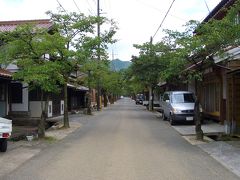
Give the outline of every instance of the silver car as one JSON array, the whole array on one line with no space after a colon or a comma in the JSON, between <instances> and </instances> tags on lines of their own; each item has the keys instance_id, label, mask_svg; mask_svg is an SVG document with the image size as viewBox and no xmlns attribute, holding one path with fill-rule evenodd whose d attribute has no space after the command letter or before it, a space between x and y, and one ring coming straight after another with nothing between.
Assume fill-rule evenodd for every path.
<instances>
[{"instance_id":1,"label":"silver car","mask_svg":"<svg viewBox=\"0 0 240 180\"><path fill-rule=\"evenodd\" d=\"M188 91L169 91L164 93L160 100L160 107L162 111L164 121L166 119L168 119L169 120L171 125L173 125L177 122L184 121L194 121L194 108L195 98L193 93Z\"/></svg>"}]
</instances>

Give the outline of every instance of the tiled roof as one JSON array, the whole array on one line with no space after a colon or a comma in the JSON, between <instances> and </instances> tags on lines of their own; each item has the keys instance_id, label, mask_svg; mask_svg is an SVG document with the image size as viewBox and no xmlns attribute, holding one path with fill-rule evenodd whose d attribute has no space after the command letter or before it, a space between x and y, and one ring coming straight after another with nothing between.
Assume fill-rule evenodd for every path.
<instances>
[{"instance_id":1,"label":"tiled roof","mask_svg":"<svg viewBox=\"0 0 240 180\"><path fill-rule=\"evenodd\" d=\"M3 69L0 68L0 77L9 78L11 78L12 77L12 73L7 70Z\"/></svg>"},{"instance_id":2,"label":"tiled roof","mask_svg":"<svg viewBox=\"0 0 240 180\"><path fill-rule=\"evenodd\" d=\"M204 22L208 22L210 19L215 18L213 19L218 19L218 20L223 18L224 17L226 12L221 12L221 9L226 8L228 8L232 6L236 1L237 0L221 0L219 3L209 14L203 21Z\"/></svg>"},{"instance_id":3,"label":"tiled roof","mask_svg":"<svg viewBox=\"0 0 240 180\"><path fill-rule=\"evenodd\" d=\"M51 28L53 24L49 19L40 19L38 20L24 20L8 21L0 21L0 31L13 31L18 25L29 24L35 24L40 28L44 28L51 29Z\"/></svg>"}]
</instances>

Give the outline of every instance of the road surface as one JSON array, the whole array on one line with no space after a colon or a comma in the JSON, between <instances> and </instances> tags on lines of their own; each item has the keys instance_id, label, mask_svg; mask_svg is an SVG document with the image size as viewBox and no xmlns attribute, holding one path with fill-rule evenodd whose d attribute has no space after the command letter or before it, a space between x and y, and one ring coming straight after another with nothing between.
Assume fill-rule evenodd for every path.
<instances>
[{"instance_id":1,"label":"road surface","mask_svg":"<svg viewBox=\"0 0 240 180\"><path fill-rule=\"evenodd\" d=\"M170 179L193 180L215 180L230 180L239 178L224 167L199 148L190 144L185 140L170 126L168 122L163 121L152 113L145 110L144 106L136 105L131 99L125 98L119 101L115 104L101 112L97 112L94 116L88 116L74 119L81 122L82 126L63 140L48 147L13 171L0 179L23 180L125 180L166 180Z\"/></svg>"}]
</instances>

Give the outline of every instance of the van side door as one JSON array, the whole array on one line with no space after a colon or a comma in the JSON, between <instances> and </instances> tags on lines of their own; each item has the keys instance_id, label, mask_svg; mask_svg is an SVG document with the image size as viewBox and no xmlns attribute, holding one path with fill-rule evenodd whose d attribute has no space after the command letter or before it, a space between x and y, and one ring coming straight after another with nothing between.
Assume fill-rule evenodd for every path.
<instances>
[{"instance_id":1,"label":"van side door","mask_svg":"<svg viewBox=\"0 0 240 180\"><path fill-rule=\"evenodd\" d=\"M164 112L164 114L168 119L169 117L170 111L169 107L170 101L169 93L164 93L163 97L162 98L162 108Z\"/></svg>"}]
</instances>

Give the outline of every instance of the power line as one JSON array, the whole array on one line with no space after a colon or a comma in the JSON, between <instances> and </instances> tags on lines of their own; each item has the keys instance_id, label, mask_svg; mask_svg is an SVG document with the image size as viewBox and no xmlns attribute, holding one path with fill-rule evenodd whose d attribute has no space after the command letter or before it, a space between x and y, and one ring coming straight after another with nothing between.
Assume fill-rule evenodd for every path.
<instances>
[{"instance_id":1,"label":"power line","mask_svg":"<svg viewBox=\"0 0 240 180\"><path fill-rule=\"evenodd\" d=\"M147 6L152 9L156 10L158 12L162 13L162 9L160 9L155 6L148 3L144 2L141 0L135 0L138 2L146 6ZM187 20L181 17L173 15L174 14L169 13L169 16L171 16L182 21L186 22Z\"/></svg>"},{"instance_id":2,"label":"power line","mask_svg":"<svg viewBox=\"0 0 240 180\"><path fill-rule=\"evenodd\" d=\"M58 0L56 0L60 7L67 13L67 11L66 10Z\"/></svg>"},{"instance_id":3,"label":"power line","mask_svg":"<svg viewBox=\"0 0 240 180\"><path fill-rule=\"evenodd\" d=\"M206 6L210 14L210 10L208 5L206 1L207 0L204 0Z\"/></svg>"},{"instance_id":4,"label":"power line","mask_svg":"<svg viewBox=\"0 0 240 180\"><path fill-rule=\"evenodd\" d=\"M97 110L100 111L101 109L101 90L100 81L100 77L98 77L97 82ZM99 64L101 59L100 52L100 44L98 44L97 51L98 67L99 69ZM99 19L100 15L100 0L97 0L97 16ZM100 40L100 22L98 22L97 25L97 36Z\"/></svg>"},{"instance_id":5,"label":"power line","mask_svg":"<svg viewBox=\"0 0 240 180\"><path fill-rule=\"evenodd\" d=\"M73 0L74 3L80 14L80 11L81 13L80 9L77 4L75 0Z\"/></svg>"},{"instance_id":6,"label":"power line","mask_svg":"<svg viewBox=\"0 0 240 180\"><path fill-rule=\"evenodd\" d=\"M93 0L93 1L95 4L96 6L97 4L96 0Z\"/></svg>"},{"instance_id":7,"label":"power line","mask_svg":"<svg viewBox=\"0 0 240 180\"><path fill-rule=\"evenodd\" d=\"M94 11L89 1L90 0L86 0L89 7L88 10L90 14L96 14L92 12L94 12Z\"/></svg>"},{"instance_id":8,"label":"power line","mask_svg":"<svg viewBox=\"0 0 240 180\"><path fill-rule=\"evenodd\" d=\"M163 19L156 31L154 35L151 37L154 38L161 27L165 20L169 12L172 7L172 6L175 1L176 0L173 0L170 6Z\"/></svg>"}]
</instances>

